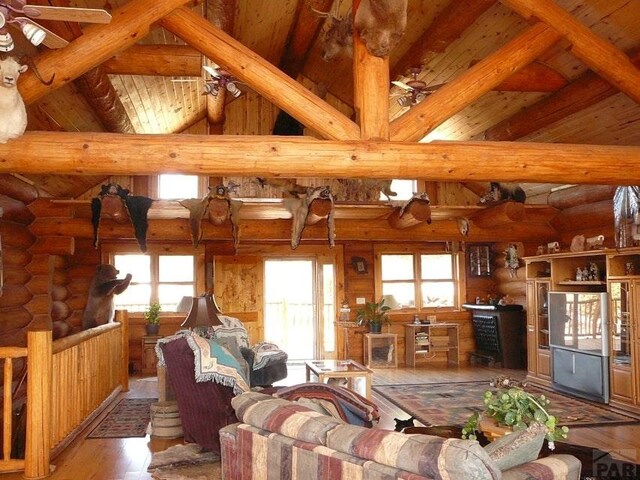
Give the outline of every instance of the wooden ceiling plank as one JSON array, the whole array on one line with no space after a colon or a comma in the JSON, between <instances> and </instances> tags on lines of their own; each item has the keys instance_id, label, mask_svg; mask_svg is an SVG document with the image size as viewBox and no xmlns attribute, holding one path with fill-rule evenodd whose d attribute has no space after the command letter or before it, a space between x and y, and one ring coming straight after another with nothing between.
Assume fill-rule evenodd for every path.
<instances>
[{"instance_id":1,"label":"wooden ceiling plank","mask_svg":"<svg viewBox=\"0 0 640 480\"><path fill-rule=\"evenodd\" d=\"M572 44L571 53L582 60L585 64L635 101L640 104L640 69L633 64L627 55L618 49L613 44L597 35L552 0L501 0L502 3L526 18L535 18L546 23L562 34Z\"/></svg>"},{"instance_id":2,"label":"wooden ceiling plank","mask_svg":"<svg viewBox=\"0 0 640 480\"><path fill-rule=\"evenodd\" d=\"M561 37L554 29L543 23L539 22L530 27L523 33L486 58L477 63L466 72L440 88L406 113L392 122L390 126L390 139L397 141L418 141L449 118L507 79L512 73L530 63L558 41Z\"/></svg>"},{"instance_id":3,"label":"wooden ceiling plank","mask_svg":"<svg viewBox=\"0 0 640 480\"><path fill-rule=\"evenodd\" d=\"M329 11L333 4L333 0L307 0L298 2L295 22L286 44L287 46L280 63L280 69L294 79L301 73L310 50L320 31L322 25L325 19L313 11L325 12Z\"/></svg>"},{"instance_id":4,"label":"wooden ceiling plank","mask_svg":"<svg viewBox=\"0 0 640 480\"><path fill-rule=\"evenodd\" d=\"M359 127L344 115L243 45L187 8L181 8L166 16L161 22L164 27L201 52L206 56L220 64L231 73L247 84L271 102L277 105L306 126L331 139L355 140L360 137Z\"/></svg>"},{"instance_id":5,"label":"wooden ceiling plank","mask_svg":"<svg viewBox=\"0 0 640 480\"><path fill-rule=\"evenodd\" d=\"M122 7L113 11L113 21L107 25L93 25L86 28L83 35L63 49L46 52L33 59L42 78L50 78L55 72L55 77L50 85L42 84L31 68L21 76L18 87L26 104L33 103L50 92L70 82L110 58L116 53L132 45L148 34L150 26L176 8L188 3L188 0L133 0Z\"/></svg>"},{"instance_id":6,"label":"wooden ceiling plank","mask_svg":"<svg viewBox=\"0 0 640 480\"><path fill-rule=\"evenodd\" d=\"M496 0L452 0L431 24L422 35L402 57L397 61L392 70L391 78L405 75L412 66L421 66L427 64L432 56L438 53L443 53L448 46L455 40L461 37L464 31L470 26L484 13L498 1Z\"/></svg>"},{"instance_id":7,"label":"wooden ceiling plank","mask_svg":"<svg viewBox=\"0 0 640 480\"><path fill-rule=\"evenodd\" d=\"M499 91L532 92L553 92L567 85L567 79L555 70L541 63L533 62L514 73L494 88L494 90Z\"/></svg>"},{"instance_id":8,"label":"wooden ceiling plank","mask_svg":"<svg viewBox=\"0 0 640 480\"><path fill-rule=\"evenodd\" d=\"M600 102L616 94L620 91L593 71L588 71L562 89L523 109L514 115L485 130L484 139L494 141L511 141L519 139ZM640 50L631 56L632 62L640 68Z\"/></svg>"},{"instance_id":9,"label":"wooden ceiling plank","mask_svg":"<svg viewBox=\"0 0 640 480\"><path fill-rule=\"evenodd\" d=\"M101 65L108 74L122 75L126 74L130 75L173 76L185 76L200 77L202 73L202 54L188 45L133 45L127 49L118 53Z\"/></svg>"},{"instance_id":10,"label":"wooden ceiling plank","mask_svg":"<svg viewBox=\"0 0 640 480\"><path fill-rule=\"evenodd\" d=\"M0 172L93 175L180 173L224 176L384 178L426 178L432 181L490 181L586 184L635 185L640 182L640 147L560 144L545 144L529 142L442 142L422 143L375 141L338 141L318 140L307 137L286 137L249 135L227 136L177 135L138 135L105 133L27 132L22 136L0 146ZM616 158L614 169L611 158Z\"/></svg>"}]
</instances>

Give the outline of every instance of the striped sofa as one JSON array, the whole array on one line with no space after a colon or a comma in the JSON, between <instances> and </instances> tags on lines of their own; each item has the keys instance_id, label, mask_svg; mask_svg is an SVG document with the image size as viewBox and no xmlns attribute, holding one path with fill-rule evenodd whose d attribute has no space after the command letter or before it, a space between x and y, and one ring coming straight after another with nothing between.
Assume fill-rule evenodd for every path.
<instances>
[{"instance_id":1,"label":"striped sofa","mask_svg":"<svg viewBox=\"0 0 640 480\"><path fill-rule=\"evenodd\" d=\"M295 402L254 392L247 392L233 399L232 404L241 423L231 424L220 430L222 453L222 479L275 479L308 480L312 479L353 480L429 479L434 480L495 480L500 479L515 480L548 479L579 480L581 465L577 458L569 455L555 455L529 462L502 472L498 465L478 443L472 440L448 439L425 435L411 435L380 429L351 425L336 418L324 415Z\"/></svg>"}]
</instances>

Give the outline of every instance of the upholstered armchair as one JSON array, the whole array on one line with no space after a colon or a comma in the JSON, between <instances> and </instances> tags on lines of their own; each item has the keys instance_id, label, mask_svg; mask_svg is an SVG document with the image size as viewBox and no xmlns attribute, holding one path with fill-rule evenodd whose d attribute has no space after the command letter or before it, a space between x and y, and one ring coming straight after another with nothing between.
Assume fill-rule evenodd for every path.
<instances>
[{"instance_id":1,"label":"upholstered armchair","mask_svg":"<svg viewBox=\"0 0 640 480\"><path fill-rule=\"evenodd\" d=\"M250 346L248 333L242 322L237 318L219 315L222 325L211 326L198 332L202 336L215 339L219 342L233 354L239 358L246 360L250 386L253 387L265 387L287 377L287 364L288 354L271 343L263 342Z\"/></svg>"}]
</instances>

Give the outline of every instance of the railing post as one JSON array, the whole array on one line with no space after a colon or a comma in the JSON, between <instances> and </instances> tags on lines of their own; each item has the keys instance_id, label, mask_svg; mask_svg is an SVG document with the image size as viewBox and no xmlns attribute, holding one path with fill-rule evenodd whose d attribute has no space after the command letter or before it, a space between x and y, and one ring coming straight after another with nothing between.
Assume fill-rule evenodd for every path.
<instances>
[{"instance_id":1,"label":"railing post","mask_svg":"<svg viewBox=\"0 0 640 480\"><path fill-rule=\"evenodd\" d=\"M116 310L115 316L115 320L121 324L121 363L120 382L122 387L122 391L129 391L129 327L128 310Z\"/></svg>"},{"instance_id":2,"label":"railing post","mask_svg":"<svg viewBox=\"0 0 640 480\"><path fill-rule=\"evenodd\" d=\"M25 470L24 479L39 479L50 475L51 431L52 362L52 330L37 330L28 332L27 341L27 407L26 430L25 463Z\"/></svg>"}]
</instances>

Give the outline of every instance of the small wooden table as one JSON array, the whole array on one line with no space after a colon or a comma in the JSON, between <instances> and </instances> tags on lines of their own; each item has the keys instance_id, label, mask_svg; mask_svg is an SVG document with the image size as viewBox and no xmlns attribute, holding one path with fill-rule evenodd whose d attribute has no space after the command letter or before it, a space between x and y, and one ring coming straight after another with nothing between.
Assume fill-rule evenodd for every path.
<instances>
[{"instance_id":1,"label":"small wooden table","mask_svg":"<svg viewBox=\"0 0 640 480\"><path fill-rule=\"evenodd\" d=\"M156 343L163 336L142 336L142 373L145 374L156 373L157 357L155 350Z\"/></svg>"},{"instance_id":2,"label":"small wooden table","mask_svg":"<svg viewBox=\"0 0 640 480\"><path fill-rule=\"evenodd\" d=\"M347 388L359 393L368 399L371 399L372 371L364 366L352 360L311 360L305 362L306 377L306 381L310 382L312 373L318 378L318 382L324 383L332 378L338 379L344 377L347 381Z\"/></svg>"}]
</instances>

